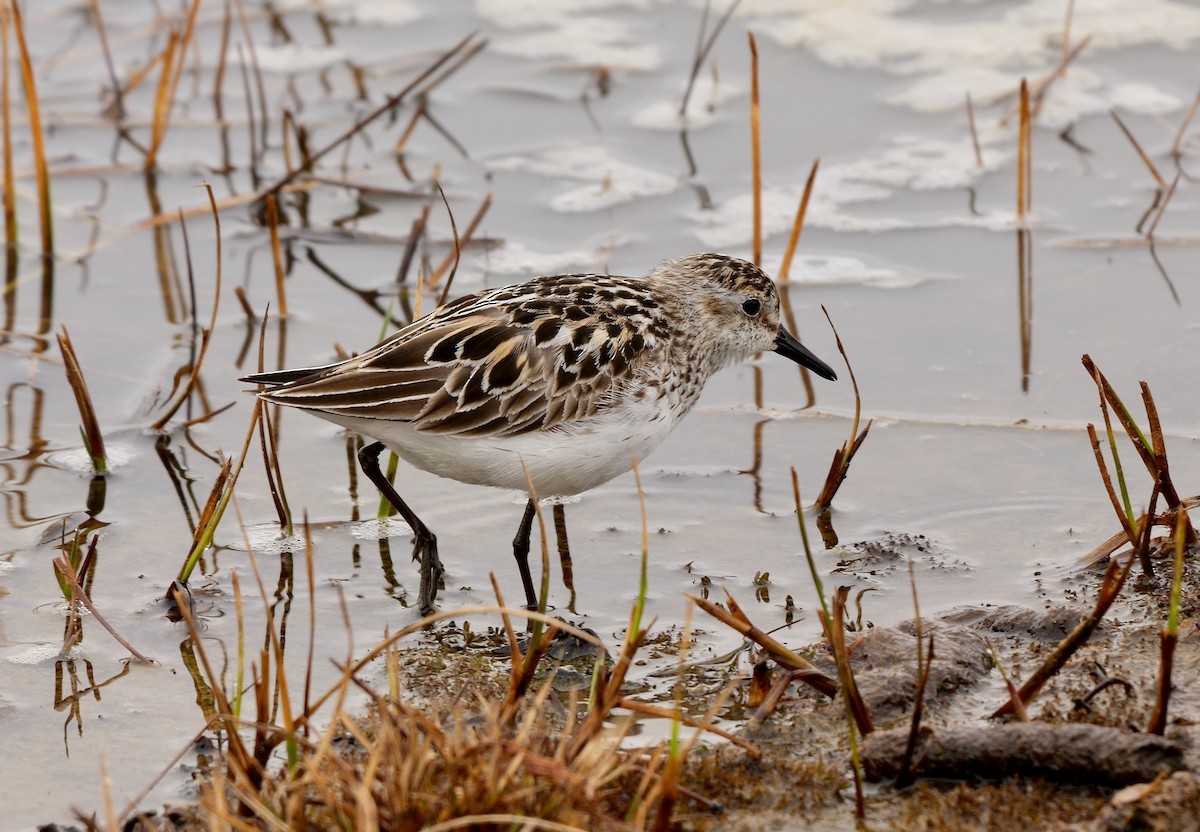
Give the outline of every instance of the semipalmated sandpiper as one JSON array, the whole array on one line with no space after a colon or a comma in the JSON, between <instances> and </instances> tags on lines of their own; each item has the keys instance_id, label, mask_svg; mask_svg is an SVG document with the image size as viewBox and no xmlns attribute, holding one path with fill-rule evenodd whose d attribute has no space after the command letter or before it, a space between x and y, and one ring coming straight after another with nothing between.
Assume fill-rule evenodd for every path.
<instances>
[{"instance_id":1,"label":"semipalmated sandpiper","mask_svg":"<svg viewBox=\"0 0 1200 832\"><path fill-rule=\"evenodd\" d=\"M361 467L414 530L414 557L422 561L419 600L422 615L432 611L442 571L435 537L399 495L379 469L378 456L385 445L417 468L467 483L527 491L526 471L538 497L576 495L622 474L652 451L693 407L709 377L724 367L765 351L775 351L829 380L837 375L780 324L779 297L773 281L755 264L710 252L668 261L642 278L589 274L546 276L465 296L410 324L368 351L331 366L261 373L242 379L266 386L257 394L267 402L299 408L376 440L359 451ZM529 606L537 604L528 564L529 537L535 508L530 498L513 545Z\"/></svg>"}]
</instances>

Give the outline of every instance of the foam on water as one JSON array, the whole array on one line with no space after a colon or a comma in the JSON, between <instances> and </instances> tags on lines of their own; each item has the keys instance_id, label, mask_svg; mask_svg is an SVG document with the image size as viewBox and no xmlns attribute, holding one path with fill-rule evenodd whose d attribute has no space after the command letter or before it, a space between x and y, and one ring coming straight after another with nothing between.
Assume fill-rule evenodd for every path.
<instances>
[{"instance_id":1,"label":"foam on water","mask_svg":"<svg viewBox=\"0 0 1200 832\"><path fill-rule=\"evenodd\" d=\"M420 13L416 6L406 0L321 0L319 7L320 12L327 17L340 23L350 23L364 25L397 26L412 22L420 17ZM313 9L314 3L310 0L284 0L272 4L277 12L304 11Z\"/></svg>"},{"instance_id":2,"label":"foam on water","mask_svg":"<svg viewBox=\"0 0 1200 832\"><path fill-rule=\"evenodd\" d=\"M688 102L686 113L681 116L679 98L655 102L645 106L634 113L632 117L633 125L640 128L663 131L677 131L686 128L690 130L700 130L717 122L723 115L719 105L745 92L742 86L715 80L710 76L701 76L697 80Z\"/></svg>"},{"instance_id":3,"label":"foam on water","mask_svg":"<svg viewBox=\"0 0 1200 832\"><path fill-rule=\"evenodd\" d=\"M502 30L533 30L510 35L499 35L492 40L495 50L500 53L526 59L558 59L573 67L603 66L607 68L647 72L658 68L662 62L661 49L647 38L639 38L634 27L623 20L591 13L623 8L643 8L652 4L647 0L628 0L621 2L606 0L519 0L515 3L504 0L477 0L476 12Z\"/></svg>"},{"instance_id":4,"label":"foam on water","mask_svg":"<svg viewBox=\"0 0 1200 832\"><path fill-rule=\"evenodd\" d=\"M977 102L986 104L1014 93L1022 76L1035 80L1049 74L1062 59L1063 4L1039 2L980 6L973 20L937 18L940 4L910 0L871 0L854 4L747 2L738 10L741 16L754 17L752 28L781 45L809 50L829 66L879 70L915 79L887 99L888 103L924 113L959 108L968 91ZM1200 42L1200 10L1195 5L1167 0L1095 0L1075 7L1071 31L1072 47L1089 37L1087 46L1065 75L1051 86L1038 121L1044 126L1059 129L1083 116L1115 106L1153 115L1174 111L1183 105L1176 96L1142 81L1115 83L1086 69L1088 57L1098 52L1140 46L1165 45L1182 51Z\"/></svg>"},{"instance_id":5,"label":"foam on water","mask_svg":"<svg viewBox=\"0 0 1200 832\"><path fill-rule=\"evenodd\" d=\"M602 260L599 252L585 249L537 250L515 239L509 239L498 247L484 253L475 258L475 266L481 270L494 274L508 276L529 276L572 272L580 269L587 270L592 269Z\"/></svg>"},{"instance_id":6,"label":"foam on water","mask_svg":"<svg viewBox=\"0 0 1200 832\"><path fill-rule=\"evenodd\" d=\"M91 458L83 447L77 447L54 452L48 456L48 461L54 465L84 475L95 475L95 470ZM106 442L105 451L108 471L112 472L127 464L136 458L136 453L131 447Z\"/></svg>"},{"instance_id":7,"label":"foam on water","mask_svg":"<svg viewBox=\"0 0 1200 832\"><path fill-rule=\"evenodd\" d=\"M412 535L412 528L399 518L393 516L382 520L375 518L355 523L349 525L349 530L355 538L363 540L379 540L394 537L400 537Z\"/></svg>"},{"instance_id":8,"label":"foam on water","mask_svg":"<svg viewBox=\"0 0 1200 832\"><path fill-rule=\"evenodd\" d=\"M258 63L261 69L268 72L289 73L317 70L343 62L348 58L342 49L334 47L307 45L293 42L285 44L273 45L260 44L255 47Z\"/></svg>"},{"instance_id":9,"label":"foam on water","mask_svg":"<svg viewBox=\"0 0 1200 832\"><path fill-rule=\"evenodd\" d=\"M587 183L581 186L560 191L550 199L550 206L556 211L567 213L585 212L605 209L640 198L671 193L679 186L679 179L612 157L607 149L598 144L551 149L528 155L514 155L492 160L488 165L494 169L531 172L554 180L570 180Z\"/></svg>"},{"instance_id":10,"label":"foam on water","mask_svg":"<svg viewBox=\"0 0 1200 832\"><path fill-rule=\"evenodd\" d=\"M890 146L874 157L822 165L814 185L805 225L847 232L881 232L902 229L964 226L998 230L1011 228L1014 218L1011 211L984 211L974 217L957 210L953 213L917 215L908 210L901 216L864 216L850 213L846 207L864 203L881 203L908 190L930 191L969 187L989 172L999 169L1012 153L987 147L983 152L983 166L978 166L969 140L957 141L910 136L894 137ZM706 245L717 248L748 244L753 232L752 196L750 191L719 201L713 210L693 210L688 216L699 226L693 232ZM763 229L765 235L786 233L791 227L803 188L800 183L765 188L762 195Z\"/></svg>"}]
</instances>

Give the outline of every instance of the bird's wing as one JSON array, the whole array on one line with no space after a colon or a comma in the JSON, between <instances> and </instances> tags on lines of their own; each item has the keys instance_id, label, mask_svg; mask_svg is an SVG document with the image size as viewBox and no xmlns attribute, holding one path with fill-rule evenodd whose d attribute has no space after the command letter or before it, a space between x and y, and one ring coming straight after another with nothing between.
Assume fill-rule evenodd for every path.
<instances>
[{"instance_id":1,"label":"bird's wing","mask_svg":"<svg viewBox=\"0 0 1200 832\"><path fill-rule=\"evenodd\" d=\"M549 428L592 415L606 406L623 386L644 383L636 371L650 361L661 339L643 314L620 315L620 306L546 298L536 291L514 297L510 288L464 298L410 325L363 354L261 393L265 400L336 415L410 423L420 430L436 433L482 436L512 435Z\"/></svg>"}]
</instances>

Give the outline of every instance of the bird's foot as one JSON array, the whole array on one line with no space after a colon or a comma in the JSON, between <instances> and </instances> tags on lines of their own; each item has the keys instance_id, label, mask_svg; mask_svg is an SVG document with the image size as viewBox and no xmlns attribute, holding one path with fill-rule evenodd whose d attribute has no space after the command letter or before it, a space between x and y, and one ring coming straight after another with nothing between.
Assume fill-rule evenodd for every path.
<instances>
[{"instance_id":1,"label":"bird's foot","mask_svg":"<svg viewBox=\"0 0 1200 832\"><path fill-rule=\"evenodd\" d=\"M421 562L420 575L420 585L418 598L420 615L424 616L432 614L436 610L435 603L438 590L443 584L444 568L438 555L436 537L431 534L427 536L418 536L414 543L413 558Z\"/></svg>"}]
</instances>

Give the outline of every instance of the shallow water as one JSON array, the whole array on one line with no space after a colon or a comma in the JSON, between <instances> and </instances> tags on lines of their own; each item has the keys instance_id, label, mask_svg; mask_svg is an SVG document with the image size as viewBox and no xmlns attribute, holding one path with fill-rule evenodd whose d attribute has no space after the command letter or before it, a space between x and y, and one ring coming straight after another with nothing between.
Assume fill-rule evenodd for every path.
<instances>
[{"instance_id":1,"label":"shallow water","mask_svg":"<svg viewBox=\"0 0 1200 832\"><path fill-rule=\"evenodd\" d=\"M812 159L822 161L788 292L806 344L840 369L824 304L846 344L873 428L833 506L841 547L818 555L828 585L870 586L864 617L884 625L912 615L904 555L912 556L926 614L961 604L1057 602L1073 586L1070 564L1116 530L1083 427L1099 419L1095 389L1078 360L1089 352L1132 405L1141 378L1154 390L1180 492L1193 494L1200 450L1197 285L1199 126L1184 133L1178 170L1169 152L1192 96L1200 17L1195 4L1109 0L1077 4L1071 43L1092 39L1047 98L1034 134L1031 315L1023 345L1015 215L1016 128L1009 114L1016 82L1052 71L1061 53L1061 4L980 2L744 3L717 42L692 94L689 169L675 119L703 7L688 2L342 3L276 3L279 25L248 3L271 118L263 181L283 175L279 115L287 107L320 147L466 33L478 30L489 46L431 93L427 107L447 134L421 123L399 167L392 150L412 107L329 156L320 172L331 180L285 198L289 321L268 324L267 367L321 364L378 338L409 228L424 206L432 205L423 256L436 266L450 249L451 228L427 181L436 167L461 231L489 192L495 198L455 276L456 293L564 269L643 273L662 258L708 249L751 254L747 28L757 33L761 62L766 267L776 270ZM15 829L101 807L103 764L118 811L167 767L148 804L185 794L194 755L170 762L204 726L185 628L167 621L157 601L176 573L218 468L212 457L239 453L250 414L240 375L255 366L253 335L231 291L241 285L255 311L276 304L267 235L245 203L221 211L224 293L191 418L234 401L214 420L160 437L145 431L194 347L178 210L184 209L201 325L212 307L215 237L201 182L210 181L219 202L253 193L246 107L236 48L247 41L235 22L224 88L225 132L215 126L211 97L223 12L205 3L154 181L141 175L141 158L103 115L106 72L95 26L69 4L51 2L26 11L52 165L57 257L51 275L38 260L35 191L23 107L14 126L22 252L6 284L0 375L6 392L0 561L0 733L16 752L0 761L0 828ZM816 381L811 403L793 366L771 355L714 379L696 410L642 467L650 539L649 611L663 628L683 624L686 592L732 592L763 629L784 624L788 596L798 608L788 642L804 645L819 632L793 509L789 468L812 500L854 414L851 384ZM403 533L380 543L351 522L375 514L377 497L348 462L347 437L322 421L292 412L279 415L281 457L290 506L314 520L315 688L336 679L332 663L415 620L416 571ZM521 495L468 487L403 467L398 482L439 538L448 574L441 608L491 603L490 571L511 602L521 591L508 546L521 512ZM50 563L63 516L69 530L87 517L89 478L79 444L77 411L51 334L69 327L115 461L106 484L92 597L105 618L157 666L124 665L125 652L87 615L84 641L62 661L63 605ZM640 506L632 476L623 476L567 505L578 620L615 645L639 586ZM289 667L298 678L307 655L309 592L299 549L292 574L274 539L272 502L255 452L237 487L237 506L254 543L268 598L287 622ZM251 640L263 638L260 596L232 509L194 580L205 625L203 648L232 681L237 634L231 574L239 573ZM145 3L102 4L118 75L126 77L162 49L167 32ZM1148 247L1134 230L1156 186L1106 110L1113 105L1176 190ZM130 134L145 144L157 71L124 98ZM721 655L739 641L698 617L699 648ZM984 165L977 165L962 99L973 96ZM1135 500L1146 501L1151 483L1125 450ZM554 566L551 602L563 613L569 599ZM359 100L352 70L362 70L369 102ZM313 263L312 257L361 292L350 292ZM344 598L355 647L341 623ZM343 174L364 190L331 183Z\"/></svg>"}]
</instances>

